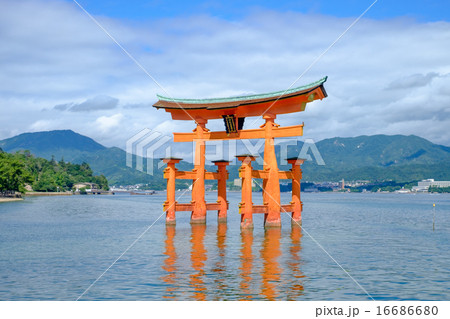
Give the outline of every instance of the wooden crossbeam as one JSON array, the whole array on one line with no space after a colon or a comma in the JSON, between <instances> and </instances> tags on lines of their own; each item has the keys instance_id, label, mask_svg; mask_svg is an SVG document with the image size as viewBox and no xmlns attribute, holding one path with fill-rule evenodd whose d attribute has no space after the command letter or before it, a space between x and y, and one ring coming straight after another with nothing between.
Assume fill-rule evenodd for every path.
<instances>
[{"instance_id":1,"label":"wooden crossbeam","mask_svg":"<svg viewBox=\"0 0 450 319\"><path fill-rule=\"evenodd\" d=\"M194 204L190 203L176 203L175 206L175 211L193 211L194 207ZM220 210L220 203L206 203L206 209L207 211L211 211ZM168 208L166 203L164 206L164 207L165 212Z\"/></svg>"},{"instance_id":2,"label":"wooden crossbeam","mask_svg":"<svg viewBox=\"0 0 450 319\"><path fill-rule=\"evenodd\" d=\"M221 209L220 204L221 203L206 203L206 207L207 211L215 210L219 210Z\"/></svg>"},{"instance_id":3,"label":"wooden crossbeam","mask_svg":"<svg viewBox=\"0 0 450 319\"><path fill-rule=\"evenodd\" d=\"M279 179L293 179L293 175L291 171L279 171Z\"/></svg>"},{"instance_id":4,"label":"wooden crossbeam","mask_svg":"<svg viewBox=\"0 0 450 319\"><path fill-rule=\"evenodd\" d=\"M264 214L268 213L268 206L266 205L253 205L252 208L252 212L253 214L262 213Z\"/></svg>"},{"instance_id":5,"label":"wooden crossbeam","mask_svg":"<svg viewBox=\"0 0 450 319\"><path fill-rule=\"evenodd\" d=\"M268 177L268 172L263 170L252 170L252 178L267 179ZM292 179L293 177L292 172L290 171L279 171L278 173L279 179ZM241 177L240 174L239 176Z\"/></svg>"},{"instance_id":6,"label":"wooden crossbeam","mask_svg":"<svg viewBox=\"0 0 450 319\"><path fill-rule=\"evenodd\" d=\"M196 173L192 171L177 171L176 174L176 179L186 179L195 180L196 178ZM252 173L252 178L265 179L269 178L268 177L268 172L267 172L263 170L253 170ZM291 171L280 171L278 173L279 175L279 179L291 179L293 178L292 173ZM205 172L205 179L208 180L217 180L219 177L217 172ZM164 178L168 179L168 173L164 173ZM242 177L240 173L238 177Z\"/></svg>"},{"instance_id":7,"label":"wooden crossbeam","mask_svg":"<svg viewBox=\"0 0 450 319\"><path fill-rule=\"evenodd\" d=\"M268 213L268 205L253 205L252 208L252 214L257 214L261 213L264 214ZM293 205L291 204L284 204L286 205L281 205L280 210L280 212L292 212L293 210ZM241 213L241 210L238 212Z\"/></svg>"},{"instance_id":8,"label":"wooden crossbeam","mask_svg":"<svg viewBox=\"0 0 450 319\"><path fill-rule=\"evenodd\" d=\"M175 175L176 177L176 179L186 179L193 180L197 179L196 172L194 171L177 171ZM205 172L205 180L216 180L219 178L219 174L216 172ZM164 178L168 179L168 172L164 172Z\"/></svg>"},{"instance_id":9,"label":"wooden crossbeam","mask_svg":"<svg viewBox=\"0 0 450 319\"><path fill-rule=\"evenodd\" d=\"M176 203L175 206L175 211L192 211L194 208L194 204L190 203ZM268 206L263 204L264 205L253 205L252 208L252 213L255 214L261 214L259 213L266 214L268 211ZM209 211L213 211L220 210L220 203L206 203L206 210ZM281 205L280 212L292 212L293 210L293 205L291 204L284 204L286 205ZM164 210L167 210L167 204L164 205Z\"/></svg>"},{"instance_id":10,"label":"wooden crossbeam","mask_svg":"<svg viewBox=\"0 0 450 319\"><path fill-rule=\"evenodd\" d=\"M236 133L227 133L226 131L212 132L204 132L203 134L204 140L225 140L248 139L260 139L265 138L265 129L263 128L261 129L257 129L241 130ZM288 137L303 136L303 124L299 125L284 127L274 127L272 130L272 137L277 138L284 137ZM198 139L197 135L194 131L194 133L174 133L174 142L191 142Z\"/></svg>"},{"instance_id":11,"label":"wooden crossbeam","mask_svg":"<svg viewBox=\"0 0 450 319\"><path fill-rule=\"evenodd\" d=\"M284 212L293 212L294 208L292 204L287 204L285 205L281 205L282 209L281 210L282 214Z\"/></svg>"},{"instance_id":12,"label":"wooden crossbeam","mask_svg":"<svg viewBox=\"0 0 450 319\"><path fill-rule=\"evenodd\" d=\"M189 203L176 203L175 206L175 211L193 211L194 205Z\"/></svg>"}]
</instances>

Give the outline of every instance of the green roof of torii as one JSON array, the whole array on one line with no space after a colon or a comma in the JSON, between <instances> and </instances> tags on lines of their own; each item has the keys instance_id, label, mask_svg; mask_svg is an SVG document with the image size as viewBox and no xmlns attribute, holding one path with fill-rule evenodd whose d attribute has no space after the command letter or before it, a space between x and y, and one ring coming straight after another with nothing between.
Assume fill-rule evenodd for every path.
<instances>
[{"instance_id":1,"label":"green roof of torii","mask_svg":"<svg viewBox=\"0 0 450 319\"><path fill-rule=\"evenodd\" d=\"M194 99L171 98L162 96L157 94L158 99L161 101L172 102L176 103L197 104L202 104L223 103L232 102L245 101L259 99L264 99L288 95L301 91L304 91L318 86L323 84L327 80L327 76L317 81L303 86L302 86L286 90L268 93L239 96L220 98Z\"/></svg>"}]
</instances>

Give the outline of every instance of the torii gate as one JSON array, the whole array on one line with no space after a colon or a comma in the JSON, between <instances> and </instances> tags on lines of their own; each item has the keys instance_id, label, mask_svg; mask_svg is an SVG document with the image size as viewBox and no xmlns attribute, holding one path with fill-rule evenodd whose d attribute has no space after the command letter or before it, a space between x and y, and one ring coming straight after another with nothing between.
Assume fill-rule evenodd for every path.
<instances>
[{"instance_id":1,"label":"torii gate","mask_svg":"<svg viewBox=\"0 0 450 319\"><path fill-rule=\"evenodd\" d=\"M218 222L226 222L228 205L226 198L226 182L228 175L226 167L229 163L225 160L213 162L218 168L217 172L206 172L205 167L205 142L213 140L265 139L263 170L253 170L251 164L255 157L252 153L236 156L242 163L240 174L242 181L242 197L239 209L241 216L241 228L253 228L252 214L265 213L264 223L265 227L281 227L280 212L292 212L292 225L301 224L302 203L300 197L301 166L303 159L293 158L287 159L292 166L291 171L279 171L275 154L274 138L303 136L303 124L285 127L281 127L274 122L277 114L284 114L304 111L307 103L328 97L324 87L327 77L316 82L284 91L254 95L225 98L203 99L181 99L169 98L158 95L159 100L152 106L164 109L171 114L173 120L195 120L196 126L192 133L174 133L174 142L195 142L194 170L190 171L178 171L174 166L182 160L178 158L162 158L167 165L163 175L167 180L167 200L164 204L167 224L175 224L175 212L180 211L191 211L191 223L206 223L206 211L218 211ZM175 197L175 179L188 179L193 180L191 203L177 203ZM216 203L205 203L205 179L218 180L218 199ZM284 205L280 204L280 179L292 179L292 200L290 204ZM263 205L252 205L252 178L263 178ZM259 129L243 130L244 118L250 116L262 116L265 122ZM206 128L208 119L224 119L226 131L212 132Z\"/></svg>"}]
</instances>

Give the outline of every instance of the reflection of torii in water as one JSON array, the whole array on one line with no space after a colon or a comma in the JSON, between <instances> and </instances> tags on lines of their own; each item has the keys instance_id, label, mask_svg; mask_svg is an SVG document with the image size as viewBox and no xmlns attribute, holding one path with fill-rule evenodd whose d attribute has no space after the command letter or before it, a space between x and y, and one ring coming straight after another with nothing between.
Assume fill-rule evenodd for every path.
<instances>
[{"instance_id":1,"label":"reflection of torii in water","mask_svg":"<svg viewBox=\"0 0 450 319\"><path fill-rule=\"evenodd\" d=\"M176 286L177 276L177 266L176 268L177 255L174 243L175 233L176 232L175 227L166 227L166 231L165 250L163 254L167 256L164 261L164 265L161 268L167 272L167 274L161 278L167 285L166 294L162 297L165 299L176 299L177 285Z\"/></svg>"},{"instance_id":2,"label":"reflection of torii in water","mask_svg":"<svg viewBox=\"0 0 450 319\"><path fill-rule=\"evenodd\" d=\"M174 166L182 159L174 158L166 158L162 159L167 165L163 176L167 179L167 201L163 204L166 212L166 223L175 224L175 212L180 211L191 211L191 223L206 223L206 212L212 210L218 211L219 217L219 222L226 222L228 203L226 199L226 182L228 175L226 168L228 161L217 161L213 163L218 167L218 172L206 172L205 167L205 142L215 140L258 139L265 139L263 170L252 170L251 163L255 158L251 153L237 157L243 163L239 173L242 180L242 197L240 205L241 221L241 228L253 228L253 222L252 215L256 213L264 213L264 227L281 227L280 212L292 212L292 224L300 224L302 207L300 196L301 165L304 160L293 158L288 161L292 166L291 171L279 171L274 149L274 138L303 136L303 124L281 128L275 121L277 114L285 114L304 111L307 103L327 97L323 84L327 79L326 77L318 81L305 86L277 92L255 95L210 99L174 99L157 95L159 99L153 106L157 108L162 108L169 112L174 120L195 120L196 126L192 133L174 133L174 142L195 142L194 170L190 171L178 171ZM193 180L192 195L192 203L177 203L175 199L175 179L188 179ZM292 203L285 205L280 204L280 190L279 179L291 179L293 184ZM205 203L205 179L218 180L218 203ZM263 179L263 205L253 205L251 182L253 178ZM259 129L243 130L244 118L250 116L262 116L265 122ZM225 131L217 132L212 132L205 127L209 119L223 119L225 123Z\"/></svg>"},{"instance_id":3,"label":"reflection of torii in water","mask_svg":"<svg viewBox=\"0 0 450 319\"><path fill-rule=\"evenodd\" d=\"M302 233L300 227L293 227L290 231L290 244L284 242L283 247L288 244L289 253L280 260L282 253L281 228L272 228L265 231L258 254L254 252L254 244L253 231L245 230L241 232L241 247L239 251L239 264L235 265L225 261L225 254L235 255L235 251L227 249L227 225L223 223L218 225L216 236L216 245L206 249L205 245L206 231L206 224L192 225L190 237L190 268L183 258L179 259L180 255L175 252L175 227L171 225L166 225L166 234L164 255L166 255L162 268L166 274L160 278L166 284L164 299L178 300L182 299L207 300L224 300L228 299L249 300L297 300L303 293L303 284L304 276L300 268L302 263L300 258ZM259 272L259 265L263 266ZM191 273L187 278L186 273ZM229 280L235 278L239 280Z\"/></svg>"}]
</instances>

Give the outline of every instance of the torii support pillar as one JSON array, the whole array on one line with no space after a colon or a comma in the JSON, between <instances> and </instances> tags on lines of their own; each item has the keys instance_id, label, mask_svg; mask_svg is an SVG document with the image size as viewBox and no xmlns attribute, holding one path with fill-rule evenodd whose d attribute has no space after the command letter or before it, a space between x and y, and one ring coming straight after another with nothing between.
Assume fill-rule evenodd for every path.
<instances>
[{"instance_id":1,"label":"torii support pillar","mask_svg":"<svg viewBox=\"0 0 450 319\"><path fill-rule=\"evenodd\" d=\"M287 162L292 165L292 202L291 200L292 208L292 216L291 225L293 226L300 227L302 223L302 207L303 205L301 201L301 181L302 175L301 164L303 164L306 159L294 158L287 158Z\"/></svg>"},{"instance_id":2,"label":"torii support pillar","mask_svg":"<svg viewBox=\"0 0 450 319\"><path fill-rule=\"evenodd\" d=\"M178 163L182 160L179 158L161 158L162 161L167 164L165 171L168 175L167 182L167 201L163 204L166 212L166 225L176 225L176 205L175 194L176 188L175 184L176 180L176 172L177 170L174 165Z\"/></svg>"},{"instance_id":3,"label":"torii support pillar","mask_svg":"<svg viewBox=\"0 0 450 319\"><path fill-rule=\"evenodd\" d=\"M252 216L253 212L252 193L252 169L251 162L255 160L255 156L246 154L235 156L243 163L239 170L239 174L241 178L242 182L241 191L241 202L239 205L239 209L241 216L241 229L253 229L253 220Z\"/></svg>"},{"instance_id":4,"label":"torii support pillar","mask_svg":"<svg viewBox=\"0 0 450 319\"><path fill-rule=\"evenodd\" d=\"M265 130L264 162L264 170L268 173L267 178L263 180L263 201L268 207L267 213L264 218L264 227L281 227L281 219L280 212L281 208L280 199L280 189L278 169L277 161L275 153L274 143L273 128L280 126L274 123L276 115L267 113L262 116L267 121L262 126Z\"/></svg>"},{"instance_id":5,"label":"torii support pillar","mask_svg":"<svg viewBox=\"0 0 450 319\"><path fill-rule=\"evenodd\" d=\"M220 204L220 208L218 211L218 223L227 223L227 212L228 206L226 190L226 182L228 178L228 173L226 167L231 162L222 160L212 162L218 167L218 201L216 201Z\"/></svg>"},{"instance_id":6,"label":"torii support pillar","mask_svg":"<svg viewBox=\"0 0 450 319\"><path fill-rule=\"evenodd\" d=\"M205 190L205 144L204 133L209 131L205 126L208 120L200 119L196 119L197 126L194 131L196 135L195 144L195 151L194 166L195 178L197 178L193 181L192 194L192 198L193 210L191 214L191 224L206 224L206 213Z\"/></svg>"}]
</instances>

